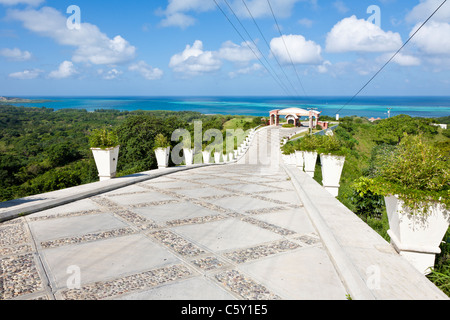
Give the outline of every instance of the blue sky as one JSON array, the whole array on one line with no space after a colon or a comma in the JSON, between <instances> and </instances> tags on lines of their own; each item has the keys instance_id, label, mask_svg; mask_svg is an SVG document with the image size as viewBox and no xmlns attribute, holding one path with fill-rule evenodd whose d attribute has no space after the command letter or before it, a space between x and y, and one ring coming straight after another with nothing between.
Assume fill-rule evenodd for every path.
<instances>
[{"instance_id":1,"label":"blue sky","mask_svg":"<svg viewBox=\"0 0 450 320\"><path fill-rule=\"evenodd\" d=\"M329 96L336 95L353 96L444 0L438 0L246 0L215 0L240 32L244 40L235 30L213 0L92 1L78 0L0 0L0 95L9 96L222 96L234 95L249 96ZM361 94L366 95L450 95L450 3L447 2L433 19L425 26L399 55ZM279 24L281 36L270 9L270 5ZM263 34L263 38L250 16L249 10ZM75 10L67 11L70 5L76 5Z\"/></svg>"}]
</instances>

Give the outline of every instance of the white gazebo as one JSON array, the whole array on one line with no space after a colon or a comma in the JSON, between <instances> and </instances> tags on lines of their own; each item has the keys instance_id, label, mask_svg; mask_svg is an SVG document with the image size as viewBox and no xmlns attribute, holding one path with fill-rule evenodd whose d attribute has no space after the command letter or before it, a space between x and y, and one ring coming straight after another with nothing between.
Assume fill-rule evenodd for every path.
<instances>
[{"instance_id":1,"label":"white gazebo","mask_svg":"<svg viewBox=\"0 0 450 320\"><path fill-rule=\"evenodd\" d=\"M292 124L297 127L301 127L301 117L309 117L309 123L310 127L315 127L318 123L321 112L313 110L308 110L297 108L289 108L281 110L274 110L270 112L270 125L278 126L279 122L280 116L285 116L288 124Z\"/></svg>"}]
</instances>

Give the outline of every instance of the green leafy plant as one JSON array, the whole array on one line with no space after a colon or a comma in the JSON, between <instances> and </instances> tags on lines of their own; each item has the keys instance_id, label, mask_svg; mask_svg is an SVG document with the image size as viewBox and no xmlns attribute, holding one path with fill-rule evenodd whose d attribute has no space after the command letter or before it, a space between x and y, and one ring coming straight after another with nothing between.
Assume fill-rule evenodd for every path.
<instances>
[{"instance_id":1,"label":"green leafy plant","mask_svg":"<svg viewBox=\"0 0 450 320\"><path fill-rule=\"evenodd\" d=\"M318 136L314 135L308 135L301 139L300 138L298 145L296 146L296 150L300 151L313 152L317 151L321 144L320 138Z\"/></svg>"},{"instance_id":2,"label":"green leafy plant","mask_svg":"<svg viewBox=\"0 0 450 320\"><path fill-rule=\"evenodd\" d=\"M317 137L317 152L321 154L329 154L339 156L345 156L346 154L346 149L343 144L337 137L333 135L334 136L325 136Z\"/></svg>"},{"instance_id":3,"label":"green leafy plant","mask_svg":"<svg viewBox=\"0 0 450 320\"><path fill-rule=\"evenodd\" d=\"M103 129L98 129L93 131L89 138L89 140L91 148L95 148L106 149L117 147L119 143L117 135L113 130L109 130L105 128Z\"/></svg>"},{"instance_id":4,"label":"green leafy plant","mask_svg":"<svg viewBox=\"0 0 450 320\"><path fill-rule=\"evenodd\" d=\"M162 133L156 135L154 143L154 150L161 148L165 148L170 147L170 144L168 140Z\"/></svg>"},{"instance_id":5,"label":"green leafy plant","mask_svg":"<svg viewBox=\"0 0 450 320\"><path fill-rule=\"evenodd\" d=\"M448 158L441 151L430 144L420 135L414 136L405 135L400 144L387 155L385 154L383 160L378 163L373 178L364 177L359 179L356 184L356 188L362 197L370 191L375 194L384 196L395 195L405 203L405 207L409 209L416 214L428 214L430 207L437 202L443 204L446 208L450 208L450 182L449 178L450 168Z\"/></svg>"}]
</instances>

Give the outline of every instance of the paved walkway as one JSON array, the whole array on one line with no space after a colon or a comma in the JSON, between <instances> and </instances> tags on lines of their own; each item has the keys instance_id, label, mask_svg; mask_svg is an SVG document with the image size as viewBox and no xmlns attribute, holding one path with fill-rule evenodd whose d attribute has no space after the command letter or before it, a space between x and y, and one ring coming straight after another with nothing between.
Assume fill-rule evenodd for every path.
<instances>
[{"instance_id":1,"label":"paved walkway","mask_svg":"<svg viewBox=\"0 0 450 320\"><path fill-rule=\"evenodd\" d=\"M126 182L126 186L102 193L108 182L99 183L32 198L37 207L51 204L52 208L0 223L0 299L115 299L224 300L318 299L345 300L350 296L355 299L446 299L445 295L414 269L383 240L308 176L279 162L280 155L266 152L279 143L279 131L262 130L256 137L247 155L236 164L200 167L171 173L150 179L143 174L130 180L115 179L108 184L118 184ZM11 217L11 212L32 210L33 203L26 200L1 205L0 217ZM91 189L91 195L70 203L56 205L70 193L76 193L78 188ZM260 154L273 154L266 158ZM252 159L258 154L259 160Z\"/></svg>"}]
</instances>

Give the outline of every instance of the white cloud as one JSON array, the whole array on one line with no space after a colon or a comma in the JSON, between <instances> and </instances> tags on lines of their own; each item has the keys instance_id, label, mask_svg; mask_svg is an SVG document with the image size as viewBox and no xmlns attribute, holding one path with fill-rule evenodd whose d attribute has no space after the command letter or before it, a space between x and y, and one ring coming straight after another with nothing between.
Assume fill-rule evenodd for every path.
<instances>
[{"instance_id":1,"label":"white cloud","mask_svg":"<svg viewBox=\"0 0 450 320\"><path fill-rule=\"evenodd\" d=\"M14 79L25 80L29 80L34 79L40 76L43 72L42 70L38 69L34 69L30 70L25 70L21 72L17 72L9 74L9 77Z\"/></svg>"},{"instance_id":2,"label":"white cloud","mask_svg":"<svg viewBox=\"0 0 450 320\"><path fill-rule=\"evenodd\" d=\"M421 51L427 54L436 55L448 55L450 51L450 23L440 22L431 21L423 27L415 36L412 41ZM420 24L417 24L411 32L412 34L419 28Z\"/></svg>"},{"instance_id":3,"label":"white cloud","mask_svg":"<svg viewBox=\"0 0 450 320\"><path fill-rule=\"evenodd\" d=\"M9 60L18 61L26 61L30 59L31 59L32 56L30 52L26 51L21 51L20 49L16 48L12 49L6 48L1 50L0 51L0 55L5 57L9 59Z\"/></svg>"},{"instance_id":4,"label":"white cloud","mask_svg":"<svg viewBox=\"0 0 450 320\"><path fill-rule=\"evenodd\" d=\"M235 44L231 41L228 41L224 43L223 42L222 46L217 53L217 57L225 60L237 63L245 64L260 57L258 50L253 43L248 42L244 42L239 45Z\"/></svg>"},{"instance_id":5,"label":"white cloud","mask_svg":"<svg viewBox=\"0 0 450 320\"><path fill-rule=\"evenodd\" d=\"M197 20L191 15L194 13L200 13L218 9L213 0L169 0L167 8L163 10L162 9L157 12L165 17L159 24L164 27L174 26L177 27L186 28L195 24ZM270 3L277 18L286 18L290 16L296 3L309 1L312 5L316 5L314 0L272 0ZM247 0L246 3L254 18L272 17L272 13L268 4L267 0ZM228 2L235 13L241 18L251 18L242 0L229 0ZM217 1L223 10L230 11L227 5L221 1Z\"/></svg>"},{"instance_id":6,"label":"white cloud","mask_svg":"<svg viewBox=\"0 0 450 320\"><path fill-rule=\"evenodd\" d=\"M63 62L62 62L57 70L50 72L49 76L50 78L61 79L67 78L77 73L76 69L71 61L65 61Z\"/></svg>"},{"instance_id":7,"label":"white cloud","mask_svg":"<svg viewBox=\"0 0 450 320\"><path fill-rule=\"evenodd\" d=\"M161 21L160 25L164 27L169 27L173 26L177 27L186 28L195 24L196 19L186 14L188 12L203 12L211 10L215 8L215 4L214 1L194 0L169 0L168 6L165 10L161 10L158 12L166 17Z\"/></svg>"},{"instance_id":8,"label":"white cloud","mask_svg":"<svg viewBox=\"0 0 450 320\"><path fill-rule=\"evenodd\" d=\"M175 72L180 73L191 76L198 75L211 72L216 71L220 69L222 65L222 61L216 57L215 53L211 51L204 51L202 41L196 40L192 46L187 45L184 51L173 56L170 61L169 66Z\"/></svg>"},{"instance_id":9,"label":"white cloud","mask_svg":"<svg viewBox=\"0 0 450 320\"><path fill-rule=\"evenodd\" d=\"M332 63L329 61L324 61L323 64L322 64L317 67L317 71L320 73L327 73L329 69L330 66L332 66Z\"/></svg>"},{"instance_id":10,"label":"white cloud","mask_svg":"<svg viewBox=\"0 0 450 320\"><path fill-rule=\"evenodd\" d=\"M163 71L157 68L154 68L150 66L145 62L144 61L140 61L137 63L132 64L129 68L130 71L134 71L137 72L146 79L149 80L156 80L161 79L163 75Z\"/></svg>"},{"instance_id":11,"label":"white cloud","mask_svg":"<svg viewBox=\"0 0 450 320\"><path fill-rule=\"evenodd\" d=\"M230 78L234 78L239 75L245 75L260 71L264 71L262 70L264 69L262 65L258 63L254 63L254 64L248 67L242 68L235 71L229 73Z\"/></svg>"},{"instance_id":12,"label":"white cloud","mask_svg":"<svg viewBox=\"0 0 450 320\"><path fill-rule=\"evenodd\" d=\"M55 9L48 7L44 7L39 10L30 9L24 10L10 10L8 17L22 22L25 28L42 36L50 37L58 43L58 44L72 46L76 48L71 61L90 63L98 65L103 64L114 64L127 62L133 59L135 55L136 48L132 46L123 38L119 35L111 39L99 30L97 26L87 23L82 23L79 30L72 30L68 29L66 24L67 18Z\"/></svg>"},{"instance_id":13,"label":"white cloud","mask_svg":"<svg viewBox=\"0 0 450 320\"><path fill-rule=\"evenodd\" d=\"M412 66L417 66L421 65L421 61L420 58L405 54L399 53L398 53L394 59L391 61L398 64L398 65L407 67ZM394 53L387 53L377 58L377 62L381 63L385 63L392 57Z\"/></svg>"},{"instance_id":14,"label":"white cloud","mask_svg":"<svg viewBox=\"0 0 450 320\"><path fill-rule=\"evenodd\" d=\"M338 53L355 51L353 52L385 52L398 50L403 44L400 34L389 31L385 32L378 26L363 19L357 19L357 17L353 15L338 22L327 35L326 44L326 50L329 52Z\"/></svg>"},{"instance_id":15,"label":"white cloud","mask_svg":"<svg viewBox=\"0 0 450 320\"><path fill-rule=\"evenodd\" d=\"M291 63L291 59L294 64L311 64L313 65L320 64L323 60L321 56L321 47L313 41L307 40L301 35L283 35L283 39L282 37L275 38L271 40L270 46L273 53L281 62L286 64Z\"/></svg>"},{"instance_id":16,"label":"white cloud","mask_svg":"<svg viewBox=\"0 0 450 320\"><path fill-rule=\"evenodd\" d=\"M338 12L343 14L348 12L349 10L349 8L345 5L343 1L339 0L333 3L333 5L336 9Z\"/></svg>"},{"instance_id":17,"label":"white cloud","mask_svg":"<svg viewBox=\"0 0 450 320\"><path fill-rule=\"evenodd\" d=\"M43 0L0 0L0 4L6 5L8 6L12 6L20 4L25 4L33 6L36 6L45 1Z\"/></svg>"},{"instance_id":18,"label":"white cloud","mask_svg":"<svg viewBox=\"0 0 450 320\"><path fill-rule=\"evenodd\" d=\"M301 25L308 28L311 28L314 22L311 20L307 18L302 18L304 19L301 19L297 22Z\"/></svg>"},{"instance_id":19,"label":"white cloud","mask_svg":"<svg viewBox=\"0 0 450 320\"><path fill-rule=\"evenodd\" d=\"M294 7L296 3L310 1L314 6L314 1L306 0L271 0L270 3L277 19L280 18L286 18L291 16ZM267 0L247 0L246 3L254 18L272 17L272 13L269 5ZM240 17L245 18L251 18L248 13L247 9L241 0L234 0L231 6Z\"/></svg>"},{"instance_id":20,"label":"white cloud","mask_svg":"<svg viewBox=\"0 0 450 320\"><path fill-rule=\"evenodd\" d=\"M123 72L118 70L114 68L110 70L105 74L103 75L103 79L108 80L113 80L119 77ZM101 73L103 74L103 70Z\"/></svg>"},{"instance_id":21,"label":"white cloud","mask_svg":"<svg viewBox=\"0 0 450 320\"><path fill-rule=\"evenodd\" d=\"M420 3L411 10L406 17L406 21L412 23L422 23L444 2L441 0L421 0ZM447 1L433 17L433 21L438 22L450 22L450 3Z\"/></svg>"}]
</instances>

